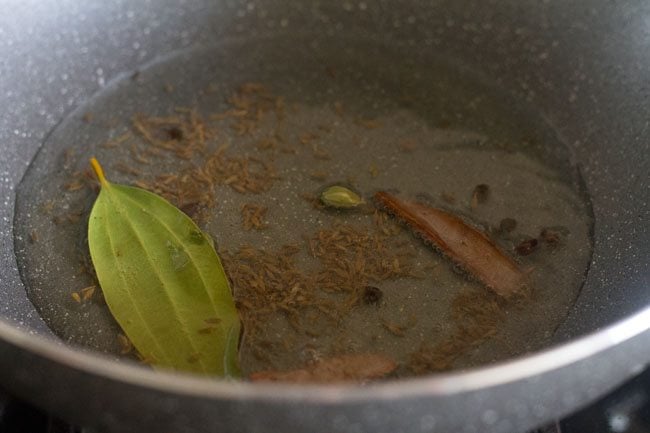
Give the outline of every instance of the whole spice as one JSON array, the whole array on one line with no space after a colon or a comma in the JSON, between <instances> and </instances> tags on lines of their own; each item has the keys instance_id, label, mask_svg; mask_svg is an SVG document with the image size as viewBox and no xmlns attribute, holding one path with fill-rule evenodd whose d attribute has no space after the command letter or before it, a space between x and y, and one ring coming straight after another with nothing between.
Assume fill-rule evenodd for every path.
<instances>
[{"instance_id":1,"label":"whole spice","mask_svg":"<svg viewBox=\"0 0 650 433\"><path fill-rule=\"evenodd\" d=\"M404 337L407 331L414 326L417 322L416 316L411 316L408 322L401 324L392 321L385 318L380 319L382 325L386 330L392 334L397 337Z\"/></svg>"},{"instance_id":2,"label":"whole spice","mask_svg":"<svg viewBox=\"0 0 650 433\"><path fill-rule=\"evenodd\" d=\"M321 193L320 198L323 204L330 207L337 208L354 208L366 202L355 192L345 187L336 185L327 188Z\"/></svg>"},{"instance_id":3,"label":"whole spice","mask_svg":"<svg viewBox=\"0 0 650 433\"><path fill-rule=\"evenodd\" d=\"M478 184L474 189L472 195L470 204L472 209L475 209L478 205L486 202L489 196L490 190L488 184Z\"/></svg>"},{"instance_id":4,"label":"whole spice","mask_svg":"<svg viewBox=\"0 0 650 433\"><path fill-rule=\"evenodd\" d=\"M456 216L441 210L418 203L402 200L386 192L378 192L375 196L376 201L387 210L406 223L426 241L433 243L441 252L456 264L465 270L499 295L506 298L518 293L524 284L525 274L511 258L497 248L494 244L485 234L470 226Z\"/></svg>"},{"instance_id":5,"label":"whole spice","mask_svg":"<svg viewBox=\"0 0 650 433\"><path fill-rule=\"evenodd\" d=\"M92 158L91 163L101 184L101 190L91 212L88 227L88 239L92 261L108 307L128 338L141 356L155 367L170 368L206 374L238 376L237 351L240 323L225 273L212 245L192 220L161 197L139 188L113 184L107 181L98 162ZM208 335L199 333L208 318L220 318L213 332Z\"/></svg>"},{"instance_id":6,"label":"whole spice","mask_svg":"<svg viewBox=\"0 0 650 433\"><path fill-rule=\"evenodd\" d=\"M124 355L130 353L133 349L133 347L131 341L124 335L120 333L117 337L118 344L120 348L120 354Z\"/></svg>"},{"instance_id":7,"label":"whole spice","mask_svg":"<svg viewBox=\"0 0 650 433\"><path fill-rule=\"evenodd\" d=\"M94 285L83 288L80 292L79 291L81 298L82 301L86 301L90 300L93 296L95 292L96 288Z\"/></svg>"},{"instance_id":8,"label":"whole spice","mask_svg":"<svg viewBox=\"0 0 650 433\"><path fill-rule=\"evenodd\" d=\"M538 239L531 238L523 241L516 246L515 249L518 255L525 256L532 254L537 248L538 244Z\"/></svg>"},{"instance_id":9,"label":"whole spice","mask_svg":"<svg viewBox=\"0 0 650 433\"><path fill-rule=\"evenodd\" d=\"M362 298L365 305L370 305L379 304L383 296L383 292L379 288L372 286L364 286Z\"/></svg>"},{"instance_id":10,"label":"whole spice","mask_svg":"<svg viewBox=\"0 0 650 433\"><path fill-rule=\"evenodd\" d=\"M381 355L371 354L355 354L353 355L346 355L320 360L303 368L290 371L267 371L257 372L250 375L251 381L281 381L315 383L328 383L342 381L355 381L360 382L385 376L397 368L397 364L391 359Z\"/></svg>"},{"instance_id":11,"label":"whole spice","mask_svg":"<svg viewBox=\"0 0 650 433\"><path fill-rule=\"evenodd\" d=\"M182 129L176 126L174 126L167 129L167 132L169 139L174 140L182 140L184 135Z\"/></svg>"},{"instance_id":12,"label":"whole spice","mask_svg":"<svg viewBox=\"0 0 650 433\"><path fill-rule=\"evenodd\" d=\"M499 231L502 233L507 233L511 232L516 228L517 224L516 220L512 218L505 218L500 221L499 227Z\"/></svg>"},{"instance_id":13,"label":"whole spice","mask_svg":"<svg viewBox=\"0 0 650 433\"><path fill-rule=\"evenodd\" d=\"M451 194L446 192L442 192L440 195L440 196L446 203L451 204L455 204L456 200L454 196Z\"/></svg>"},{"instance_id":14,"label":"whole spice","mask_svg":"<svg viewBox=\"0 0 650 433\"><path fill-rule=\"evenodd\" d=\"M268 209L264 206L259 205L251 203L247 203L242 206L241 211L241 215L242 225L243 229L248 231L253 230L261 230L267 227L267 225L264 221L266 214Z\"/></svg>"},{"instance_id":15,"label":"whole spice","mask_svg":"<svg viewBox=\"0 0 650 433\"><path fill-rule=\"evenodd\" d=\"M554 247L561 243L561 234L557 231L553 229L547 228L543 228L540 233L540 239L548 245Z\"/></svg>"}]
</instances>

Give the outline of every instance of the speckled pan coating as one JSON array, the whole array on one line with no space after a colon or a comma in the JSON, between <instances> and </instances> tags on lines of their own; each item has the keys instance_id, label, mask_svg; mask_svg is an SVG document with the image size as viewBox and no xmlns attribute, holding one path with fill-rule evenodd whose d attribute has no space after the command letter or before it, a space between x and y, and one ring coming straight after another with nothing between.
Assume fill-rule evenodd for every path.
<instances>
[{"instance_id":1,"label":"speckled pan coating","mask_svg":"<svg viewBox=\"0 0 650 433\"><path fill-rule=\"evenodd\" d=\"M595 213L595 251L588 278L579 301L558 335L564 341L616 322L650 304L648 269L648 235L650 151L647 138L650 115L650 31L650 4L641 0L623 3L604 1L492 1L454 1L208 2L142 1L88 2L6 1L0 19L0 297L0 317L33 333L49 333L27 300L15 266L12 231L14 189L47 133L65 116L109 81L156 58L182 48L232 38L265 37L277 34L313 34L314 51L331 36L344 34L385 40L408 57L426 58L440 52L452 54L463 67L482 71L509 92L533 106L569 147L572 159L580 165ZM595 397L635 371L650 359L647 315L632 322L546 358L531 359L548 364L600 348L604 351L570 368L561 368L523 380L532 363L517 364L494 372L503 382L484 381L486 372L386 386L373 393L352 389L284 391L280 400L277 391L192 382L169 377L158 380L143 372L115 367L93 357L56 348L8 328L0 327L0 379L14 390L77 420L124 432L146 424L176 431L204 431L208 422L218 422L236 431L265 431L299 425L306 431L444 431L508 431L532 427ZM62 396L91 396L81 411ZM617 342L618 348L604 350Z\"/></svg>"}]
</instances>

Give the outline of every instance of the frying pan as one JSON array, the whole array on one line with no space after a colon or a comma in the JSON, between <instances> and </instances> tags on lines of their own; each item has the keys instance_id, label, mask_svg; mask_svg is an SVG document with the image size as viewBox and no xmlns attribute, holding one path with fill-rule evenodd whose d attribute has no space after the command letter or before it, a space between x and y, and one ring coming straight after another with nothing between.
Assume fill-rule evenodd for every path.
<instances>
[{"instance_id":1,"label":"frying pan","mask_svg":"<svg viewBox=\"0 0 650 433\"><path fill-rule=\"evenodd\" d=\"M138 2L6 2L0 21L0 198L0 382L7 390L80 424L96 427L99 431L242 432L291 431L332 432L505 432L526 430L562 416L593 400L646 367L650 359L650 287L648 283L648 176L650 165L647 140L650 63L650 5L643 1L620 3L604 1L398 1L326 2L240 1ZM175 52L236 41L258 42L276 47L279 62L291 66L300 57L345 50L347 43L363 40L386 49L384 69L416 59L423 72L440 58L452 59L458 70L472 71L536 113L565 147L565 159L580 170L594 212L593 255L580 295L554 336L555 345L544 351L491 366L367 386L302 386L229 383L177 374L155 373L135 365L117 363L96 354L69 347L55 338L28 299L17 268L13 227L15 191L30 162L55 126L111 81ZM221 62L246 63L246 51L237 58L221 58Z\"/></svg>"}]
</instances>

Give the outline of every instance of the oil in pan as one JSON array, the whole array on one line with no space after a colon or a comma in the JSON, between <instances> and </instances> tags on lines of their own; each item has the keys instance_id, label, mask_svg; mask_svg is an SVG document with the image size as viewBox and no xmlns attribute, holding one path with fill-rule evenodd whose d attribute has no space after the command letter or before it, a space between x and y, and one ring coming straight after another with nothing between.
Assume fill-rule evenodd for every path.
<instances>
[{"instance_id":1,"label":"oil in pan","mask_svg":"<svg viewBox=\"0 0 650 433\"><path fill-rule=\"evenodd\" d=\"M243 372L296 368L314 360L345 353L383 353L398 362L400 377L478 365L517 356L546 346L579 292L591 255L591 210L563 145L546 125L500 90L451 62L384 64L386 46L346 41L339 50L325 51L305 42L287 60L286 44L271 40L253 44L235 43L180 52L112 82L58 126L48 138L18 189L16 239L20 270L30 298L50 327L66 342L126 359L135 356L103 301L87 255L87 216L98 191L87 166L91 155L101 160L112 181L141 186L163 195L196 220L214 239L231 280L245 328L241 357ZM506 303L372 204L371 197L381 190L446 210L489 235L495 244L528 270L528 292ZM353 209L324 208L318 195L330 185L341 185L359 194L364 203Z\"/></svg>"}]
</instances>

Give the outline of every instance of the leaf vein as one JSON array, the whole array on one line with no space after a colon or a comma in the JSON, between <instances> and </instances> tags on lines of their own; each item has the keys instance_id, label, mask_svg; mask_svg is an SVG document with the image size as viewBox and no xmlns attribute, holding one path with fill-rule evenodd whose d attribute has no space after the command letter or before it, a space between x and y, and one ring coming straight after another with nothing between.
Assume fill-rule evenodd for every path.
<instances>
[{"instance_id":1,"label":"leaf vein","mask_svg":"<svg viewBox=\"0 0 650 433\"><path fill-rule=\"evenodd\" d=\"M144 242L130 219L126 214L124 207L120 205L119 200L116 200L115 207L121 209L127 223L130 230L144 252L144 256L153 272L153 273L160 283L164 290L163 291L169 302L174 313L176 320L187 337L188 342L194 352L199 353L191 337L190 338L191 333L186 322L181 320L181 316L173 299L170 295L168 285L166 284L159 271L152 261ZM206 367L201 357L197 361L204 373L207 373Z\"/></svg>"},{"instance_id":2,"label":"leaf vein","mask_svg":"<svg viewBox=\"0 0 650 433\"><path fill-rule=\"evenodd\" d=\"M167 352L159 343L143 315L138 305L134 300L129 290L126 290L127 295L137 314L147 332L150 336L152 340L164 356L167 362L170 362L170 358ZM108 224L103 225L109 245L114 257L117 257L113 241L110 235L110 231L108 229ZM119 269L118 273L125 287L129 285L124 277L125 273L119 260L114 260L115 266ZM148 356L148 354L143 354L144 356Z\"/></svg>"},{"instance_id":3,"label":"leaf vein","mask_svg":"<svg viewBox=\"0 0 650 433\"><path fill-rule=\"evenodd\" d=\"M156 215L145 210L144 208L145 213L146 213L153 219L157 221L160 225L164 227L167 231L178 243L178 244L183 246L183 251L191 258L190 262L192 266L195 270L199 276L203 285L205 291L212 302L212 306L214 311L217 316L219 316L218 311L216 307L217 300L214 298L212 293L208 289L208 285L203 274L196 264L195 259L195 254L186 248L185 249L185 244L167 224ZM135 201L132 197L126 196L127 199L138 205L137 201Z\"/></svg>"}]
</instances>

